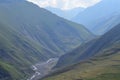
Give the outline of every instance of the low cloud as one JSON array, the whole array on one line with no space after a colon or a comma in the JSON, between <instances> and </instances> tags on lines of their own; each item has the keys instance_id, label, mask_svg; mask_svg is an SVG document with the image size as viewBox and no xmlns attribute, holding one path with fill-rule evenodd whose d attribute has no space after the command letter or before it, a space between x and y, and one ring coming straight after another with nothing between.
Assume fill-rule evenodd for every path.
<instances>
[{"instance_id":1,"label":"low cloud","mask_svg":"<svg viewBox=\"0 0 120 80\"><path fill-rule=\"evenodd\" d=\"M27 0L34 3L41 7L49 7L47 6L63 9L61 10L66 10L78 7L81 7L86 8L95 4L101 1L102 0Z\"/></svg>"}]
</instances>

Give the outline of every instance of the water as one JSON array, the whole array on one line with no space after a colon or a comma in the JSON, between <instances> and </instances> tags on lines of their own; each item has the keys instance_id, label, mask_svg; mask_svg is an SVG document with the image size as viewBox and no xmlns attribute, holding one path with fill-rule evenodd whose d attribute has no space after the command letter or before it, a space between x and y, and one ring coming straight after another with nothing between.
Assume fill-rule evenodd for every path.
<instances>
[{"instance_id":1,"label":"water","mask_svg":"<svg viewBox=\"0 0 120 80\"><path fill-rule=\"evenodd\" d=\"M58 58L50 58L50 59L44 62L40 63L38 63L32 66L32 69L36 72L28 79L26 80L37 80L43 77L48 74L49 74L49 73L51 70L56 64L58 60Z\"/></svg>"}]
</instances>

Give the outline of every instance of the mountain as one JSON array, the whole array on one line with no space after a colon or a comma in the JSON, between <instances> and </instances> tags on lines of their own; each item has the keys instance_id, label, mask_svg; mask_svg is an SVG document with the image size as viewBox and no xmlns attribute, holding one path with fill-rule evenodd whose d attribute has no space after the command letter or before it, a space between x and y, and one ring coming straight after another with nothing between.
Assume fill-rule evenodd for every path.
<instances>
[{"instance_id":1,"label":"mountain","mask_svg":"<svg viewBox=\"0 0 120 80\"><path fill-rule=\"evenodd\" d=\"M57 65L56 66L56 67L59 66L57 67L65 65L66 66L68 64L74 64L74 63L82 61L90 58L94 56L100 52L101 52L105 49L108 48L114 44L120 41L120 35L119 37L120 30L119 32L120 28L120 25L118 25L110 31L108 32L104 35L98 39L93 40L85 44L84 44L81 46L72 51L67 54L63 55L60 59Z\"/></svg>"},{"instance_id":2,"label":"mountain","mask_svg":"<svg viewBox=\"0 0 120 80\"><path fill-rule=\"evenodd\" d=\"M32 65L37 63L40 62L48 60L50 58L54 57L58 57L72 49L73 49L82 43L88 41L94 37L92 33L91 33L83 26L69 21L59 17L46 10L42 8L40 8L32 3L23 0L18 2L17 0L9 2L5 2L4 0L0 0L4 2L2 3L0 3L0 80L26 80L33 72L30 68ZM71 40L72 38L72 42Z\"/></svg>"},{"instance_id":3,"label":"mountain","mask_svg":"<svg viewBox=\"0 0 120 80\"><path fill-rule=\"evenodd\" d=\"M106 50L105 54L104 52L105 55L102 55L99 57L94 58L90 60L75 64L76 65L69 66L65 68L59 70L55 72L53 72L49 75L42 79L39 80L119 80L120 78L119 74L120 76L120 51L117 52L116 50L115 54L114 52L114 48L117 48L115 47L114 46L112 50L110 49ZM111 56L112 51L114 53L114 54L112 54ZM120 44L118 45L120 49Z\"/></svg>"},{"instance_id":4,"label":"mountain","mask_svg":"<svg viewBox=\"0 0 120 80\"><path fill-rule=\"evenodd\" d=\"M85 8L80 8L80 7L69 10L62 10L58 8L48 7L44 8L59 16L66 19L70 20L74 17L79 13L85 10L83 9Z\"/></svg>"},{"instance_id":5,"label":"mountain","mask_svg":"<svg viewBox=\"0 0 120 80\"><path fill-rule=\"evenodd\" d=\"M97 39L93 41L88 42L88 43L83 45L83 46L78 48L70 53L67 54L61 57L56 67L58 68L60 68L55 71L54 71L49 75L42 79L43 80L119 80L120 78L120 44L120 24L119 24L113 28L108 32L104 35ZM65 66L67 67L63 67L63 65ZM68 64L70 65L65 65Z\"/></svg>"},{"instance_id":6,"label":"mountain","mask_svg":"<svg viewBox=\"0 0 120 80\"><path fill-rule=\"evenodd\" d=\"M61 18L56 16L48 11L47 11L44 9L38 7L34 5L35 6L29 6L30 3L28 4L23 1L19 3L21 4L16 3L10 4L6 6L7 5L1 5L1 17L3 17L5 19L4 17L8 18L6 23L13 26L18 29L20 33L30 39L34 40L39 43L46 48L55 52L63 53L63 51L68 51L68 46L71 49L70 47L72 47L77 44L78 46L78 42L80 42L79 44L85 41L88 41L91 36L92 39L92 34L85 28L81 25L76 24ZM72 44L70 39L73 39L73 42ZM48 48L49 44L51 47ZM10 11L13 9L15 11ZM74 41L75 41L77 42L74 43ZM3 20L4 19L0 20L3 21ZM53 20L50 19L52 18ZM8 14L9 12L9 16ZM13 16L15 17L12 17ZM29 27L26 27L27 26Z\"/></svg>"},{"instance_id":7,"label":"mountain","mask_svg":"<svg viewBox=\"0 0 120 80\"><path fill-rule=\"evenodd\" d=\"M107 19L102 20L100 20L104 18L102 18L99 20L95 22L95 26L91 29L94 30L94 34L96 34L101 35L105 33L111 29L114 27L112 26L118 25L116 24L120 23L120 14L115 14L113 15ZM96 27L96 26L100 26L101 27Z\"/></svg>"},{"instance_id":8,"label":"mountain","mask_svg":"<svg viewBox=\"0 0 120 80\"><path fill-rule=\"evenodd\" d=\"M113 1L115 0L102 0L102 1L95 5L86 9L75 17L73 19L74 22L80 23L84 25L90 30L94 33L98 35L102 35L103 34L107 31L110 30L111 26L109 29L108 27L110 26L104 26L106 23L107 25L106 21L109 22L109 21L112 15L113 16L117 14L115 13L120 14L120 4L119 6L120 1L119 0ZM102 25L103 26L105 27L103 29ZM95 28L99 28L100 29L95 29ZM96 30L98 31L95 31ZM100 33L97 33L98 32Z\"/></svg>"}]
</instances>

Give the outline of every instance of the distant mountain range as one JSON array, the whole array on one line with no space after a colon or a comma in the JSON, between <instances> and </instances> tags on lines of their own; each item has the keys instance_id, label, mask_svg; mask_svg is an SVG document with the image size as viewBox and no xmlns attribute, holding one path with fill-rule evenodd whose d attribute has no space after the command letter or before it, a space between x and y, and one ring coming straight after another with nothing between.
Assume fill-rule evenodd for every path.
<instances>
[{"instance_id":1,"label":"distant mountain range","mask_svg":"<svg viewBox=\"0 0 120 80\"><path fill-rule=\"evenodd\" d=\"M40 8L32 3L26 2L28 1L22 1L16 2L12 1L14 2L8 2L0 3L0 80L26 80L27 77L33 73L33 72L30 68L30 66L38 62L45 61L50 58L53 57L58 57L75 48L81 44L86 42L94 38L94 35L81 25L74 23L59 17L48 11L42 8ZM3 2L4 0L0 1Z\"/></svg>"},{"instance_id":2,"label":"distant mountain range","mask_svg":"<svg viewBox=\"0 0 120 80\"><path fill-rule=\"evenodd\" d=\"M58 8L48 7L44 8L59 16L66 19L70 20L74 17L79 13L85 10L83 9L85 8L80 8L80 7L69 10L62 10Z\"/></svg>"},{"instance_id":3,"label":"distant mountain range","mask_svg":"<svg viewBox=\"0 0 120 80\"><path fill-rule=\"evenodd\" d=\"M46 76L47 77L41 80L45 80L79 80L119 80L120 78L120 44L120 23L118 24L108 32L104 34L104 35L99 38L82 45L83 46L81 46L67 54L63 55L60 59L58 63L55 68L56 68L56 71L52 72L50 75Z\"/></svg>"},{"instance_id":4,"label":"distant mountain range","mask_svg":"<svg viewBox=\"0 0 120 80\"><path fill-rule=\"evenodd\" d=\"M110 15L112 16L107 19L105 19L103 20L103 18L100 19L96 21L94 27L92 29L93 33L96 34L101 35L107 32L111 29L114 27L112 26L116 26L119 22L120 24L120 13L116 13L118 14ZM101 20L101 19L102 19L102 20Z\"/></svg>"},{"instance_id":5,"label":"distant mountain range","mask_svg":"<svg viewBox=\"0 0 120 80\"><path fill-rule=\"evenodd\" d=\"M105 25L108 24L112 24L107 22L111 22L112 18L111 20L111 16L115 16L116 14L120 14L120 1L118 0L102 0L101 2L93 6L86 9L82 12L80 13L72 19L73 21L78 23L82 24L94 33L98 35L102 35L103 34L112 28L108 26L111 26L109 25ZM116 21L118 22L117 20L113 20L113 23L116 23ZM103 27L104 25L104 29Z\"/></svg>"}]
</instances>

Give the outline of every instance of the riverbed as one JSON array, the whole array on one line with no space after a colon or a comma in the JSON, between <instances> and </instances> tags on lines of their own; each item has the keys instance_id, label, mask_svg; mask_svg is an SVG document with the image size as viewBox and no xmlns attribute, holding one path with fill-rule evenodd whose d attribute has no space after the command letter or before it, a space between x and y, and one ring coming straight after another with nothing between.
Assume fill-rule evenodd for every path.
<instances>
[{"instance_id":1,"label":"riverbed","mask_svg":"<svg viewBox=\"0 0 120 80\"><path fill-rule=\"evenodd\" d=\"M48 74L49 74L49 73L51 70L56 64L58 60L58 58L50 58L50 59L44 62L36 63L38 64L32 65L31 69L32 68L34 72L35 70L35 73L28 79L26 80L37 80L43 77Z\"/></svg>"}]
</instances>

